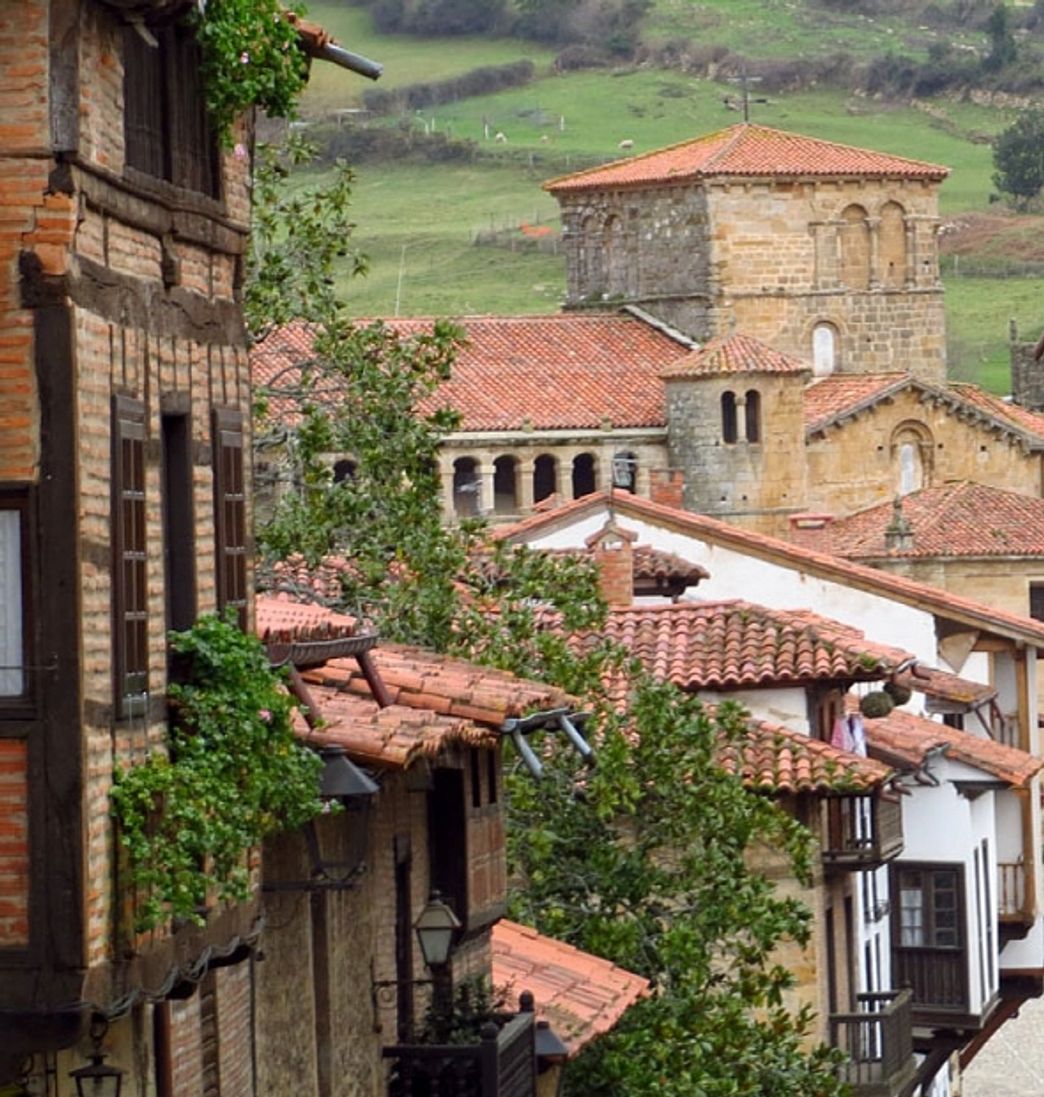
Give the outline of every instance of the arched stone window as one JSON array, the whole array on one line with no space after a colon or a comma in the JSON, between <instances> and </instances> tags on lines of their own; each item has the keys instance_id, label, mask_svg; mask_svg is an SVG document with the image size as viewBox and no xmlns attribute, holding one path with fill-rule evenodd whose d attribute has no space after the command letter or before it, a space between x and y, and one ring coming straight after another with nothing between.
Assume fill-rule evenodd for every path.
<instances>
[{"instance_id":1,"label":"arched stone window","mask_svg":"<svg viewBox=\"0 0 1044 1097\"><path fill-rule=\"evenodd\" d=\"M816 324L813 330L812 339L813 377L824 377L829 376L835 372L837 366L838 334L833 324L822 322Z\"/></svg>"},{"instance_id":2,"label":"arched stone window","mask_svg":"<svg viewBox=\"0 0 1044 1097\"><path fill-rule=\"evenodd\" d=\"M604 290L603 255L603 239L596 216L588 215L581 223L578 256L578 283L583 296L588 297L601 294Z\"/></svg>"},{"instance_id":3,"label":"arched stone window","mask_svg":"<svg viewBox=\"0 0 1044 1097\"><path fill-rule=\"evenodd\" d=\"M757 390L750 389L746 392L744 404L745 410L745 438L748 443L758 443L761 439L761 416L760 395Z\"/></svg>"},{"instance_id":4,"label":"arched stone window","mask_svg":"<svg viewBox=\"0 0 1044 1097\"><path fill-rule=\"evenodd\" d=\"M901 497L929 486L931 482L932 462L934 451L933 435L923 423L908 421L898 425L893 432L890 448L895 489Z\"/></svg>"},{"instance_id":5,"label":"arched stone window","mask_svg":"<svg viewBox=\"0 0 1044 1097\"><path fill-rule=\"evenodd\" d=\"M581 453L574 458L572 466L572 497L576 498L593 493L597 489L595 467L595 459L591 453Z\"/></svg>"},{"instance_id":6,"label":"arched stone window","mask_svg":"<svg viewBox=\"0 0 1044 1097\"><path fill-rule=\"evenodd\" d=\"M894 202L889 202L882 208L878 233L878 252L881 282L885 287L900 288L905 285L907 277L907 258L905 212L902 206Z\"/></svg>"},{"instance_id":7,"label":"arched stone window","mask_svg":"<svg viewBox=\"0 0 1044 1097\"><path fill-rule=\"evenodd\" d=\"M460 517L473 517L478 515L480 510L480 501L479 497L481 486L477 461L472 458L463 457L455 459L453 469L453 506L455 514Z\"/></svg>"},{"instance_id":8,"label":"arched stone window","mask_svg":"<svg viewBox=\"0 0 1044 1097\"><path fill-rule=\"evenodd\" d=\"M722 439L727 444L732 444L736 442L738 437L738 428L736 395L730 389L721 394Z\"/></svg>"},{"instance_id":9,"label":"arched stone window","mask_svg":"<svg viewBox=\"0 0 1044 1097\"><path fill-rule=\"evenodd\" d=\"M518 510L518 460L509 454L495 459L494 464L494 510L496 514L515 514Z\"/></svg>"},{"instance_id":10,"label":"arched stone window","mask_svg":"<svg viewBox=\"0 0 1044 1097\"><path fill-rule=\"evenodd\" d=\"M841 214L842 224L840 228L841 260L841 283L849 289L863 290L869 288L870 278L870 236L866 210L862 206L853 204L847 207Z\"/></svg>"},{"instance_id":11,"label":"arched stone window","mask_svg":"<svg viewBox=\"0 0 1044 1097\"><path fill-rule=\"evenodd\" d=\"M636 492L638 461L636 455L629 451L621 451L613 455L612 462L612 475L613 487L632 493Z\"/></svg>"},{"instance_id":12,"label":"arched stone window","mask_svg":"<svg viewBox=\"0 0 1044 1097\"><path fill-rule=\"evenodd\" d=\"M604 284L606 292L611 296L622 296L627 294L629 258L627 254L626 239L624 224L620 217L613 215L606 220L603 232Z\"/></svg>"},{"instance_id":13,"label":"arched stone window","mask_svg":"<svg viewBox=\"0 0 1044 1097\"><path fill-rule=\"evenodd\" d=\"M554 457L547 454L542 454L536 458L534 463L533 480L533 496L534 504L556 493L558 489L557 482L557 463Z\"/></svg>"}]
</instances>

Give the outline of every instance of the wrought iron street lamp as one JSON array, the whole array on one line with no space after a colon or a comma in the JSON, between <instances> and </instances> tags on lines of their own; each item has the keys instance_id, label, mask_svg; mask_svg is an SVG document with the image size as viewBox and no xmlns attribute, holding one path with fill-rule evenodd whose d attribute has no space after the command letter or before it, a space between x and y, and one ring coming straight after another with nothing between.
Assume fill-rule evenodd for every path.
<instances>
[{"instance_id":1,"label":"wrought iron street lamp","mask_svg":"<svg viewBox=\"0 0 1044 1097\"><path fill-rule=\"evenodd\" d=\"M121 1097L124 1070L105 1064L106 1055L101 1051L101 1044L108 1027L108 1022L103 1018L96 1017L91 1020L90 1033L94 1045L89 1065L71 1071L68 1076L75 1081L77 1097Z\"/></svg>"}]
</instances>

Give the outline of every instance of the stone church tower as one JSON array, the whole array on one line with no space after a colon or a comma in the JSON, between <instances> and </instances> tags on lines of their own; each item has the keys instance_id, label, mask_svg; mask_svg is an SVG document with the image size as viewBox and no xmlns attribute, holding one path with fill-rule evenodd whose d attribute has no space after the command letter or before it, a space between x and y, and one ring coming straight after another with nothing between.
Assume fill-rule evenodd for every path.
<instances>
[{"instance_id":1,"label":"stone church tower","mask_svg":"<svg viewBox=\"0 0 1044 1097\"><path fill-rule=\"evenodd\" d=\"M770 531L786 527L786 516L802 508L807 493L803 393L811 372L806 362L780 353L746 335L714 339L661 372L665 387L670 467L685 469L683 505L687 509Z\"/></svg>"},{"instance_id":2,"label":"stone church tower","mask_svg":"<svg viewBox=\"0 0 1044 1097\"><path fill-rule=\"evenodd\" d=\"M938 189L948 170L943 167L744 123L688 142L551 181L545 187L560 203L567 262L567 307L610 303L636 305L700 342L739 330L783 352L812 362L814 375L908 371L928 382L945 382L945 331L937 249Z\"/></svg>"}]
</instances>

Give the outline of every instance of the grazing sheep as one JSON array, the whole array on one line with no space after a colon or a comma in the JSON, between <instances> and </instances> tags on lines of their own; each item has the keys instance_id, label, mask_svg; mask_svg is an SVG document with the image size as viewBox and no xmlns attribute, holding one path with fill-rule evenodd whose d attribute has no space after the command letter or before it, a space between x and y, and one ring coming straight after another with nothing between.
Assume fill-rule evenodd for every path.
<instances>
[{"instance_id":1,"label":"grazing sheep","mask_svg":"<svg viewBox=\"0 0 1044 1097\"><path fill-rule=\"evenodd\" d=\"M540 136L540 143L548 143L550 137L546 134Z\"/></svg>"},{"instance_id":2,"label":"grazing sheep","mask_svg":"<svg viewBox=\"0 0 1044 1097\"><path fill-rule=\"evenodd\" d=\"M499 131L495 134L494 141L500 143L507 143L507 138L503 132Z\"/></svg>"},{"instance_id":3,"label":"grazing sheep","mask_svg":"<svg viewBox=\"0 0 1044 1097\"><path fill-rule=\"evenodd\" d=\"M624 139L619 142L619 146L618 146L620 150L629 150L633 148L634 144L633 139Z\"/></svg>"}]
</instances>

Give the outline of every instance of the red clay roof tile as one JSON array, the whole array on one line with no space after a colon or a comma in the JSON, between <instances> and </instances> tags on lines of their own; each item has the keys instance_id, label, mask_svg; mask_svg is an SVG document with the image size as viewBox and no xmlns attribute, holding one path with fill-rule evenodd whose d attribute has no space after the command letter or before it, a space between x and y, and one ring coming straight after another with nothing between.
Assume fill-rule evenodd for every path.
<instances>
[{"instance_id":1,"label":"red clay roof tile","mask_svg":"<svg viewBox=\"0 0 1044 1097\"><path fill-rule=\"evenodd\" d=\"M323 719L323 725L315 730L308 729L303 717L297 716L297 734L305 741L319 745L340 745L356 763L384 768L406 768L419 757L436 757L445 747L458 743L480 747L494 747L499 739L497 734L462 717L440 714L427 709L394 704L382 709L371 699L312 682L310 686L311 696Z\"/></svg>"},{"instance_id":2,"label":"red clay roof tile","mask_svg":"<svg viewBox=\"0 0 1044 1097\"><path fill-rule=\"evenodd\" d=\"M452 377L421 403L419 409L425 415L449 405L462 413L461 430L597 429L608 423L618 427L664 426L665 416L663 388L657 374L686 351L689 347L634 317L620 313L567 313L548 316L508 317L464 317L459 320L469 339L455 361ZM294 375L295 363L308 360L313 350L310 328L299 321L272 332L250 354L255 384L268 385ZM431 328L432 319L386 319L386 325L406 338Z\"/></svg>"},{"instance_id":3,"label":"red clay roof tile","mask_svg":"<svg viewBox=\"0 0 1044 1097\"><path fill-rule=\"evenodd\" d=\"M642 155L550 180L544 187L553 194L599 189L641 186L733 176L819 177L895 177L941 181L949 171L941 166L745 123Z\"/></svg>"},{"instance_id":4,"label":"red clay roof tile","mask_svg":"<svg viewBox=\"0 0 1044 1097\"><path fill-rule=\"evenodd\" d=\"M737 743L722 743L717 756L719 764L728 772L740 776L747 787L757 791L779 793L865 792L882 785L892 776L893 770L884 763L843 750L799 732L764 721L750 719L745 737Z\"/></svg>"},{"instance_id":5,"label":"red clay roof tile","mask_svg":"<svg viewBox=\"0 0 1044 1097\"><path fill-rule=\"evenodd\" d=\"M510 673L404 645L383 644L372 652L372 659L395 705L441 712L498 728L506 719L558 708L577 708L578 701L559 688L516 677ZM364 697L370 697L369 686L354 659L333 659L323 666L304 672L305 681L311 685L324 685Z\"/></svg>"},{"instance_id":6,"label":"red clay roof tile","mask_svg":"<svg viewBox=\"0 0 1044 1097\"><path fill-rule=\"evenodd\" d=\"M353 636L356 631L356 619L348 615L341 614L322 606L302 603L293 599L287 594L260 595L256 600L256 632L263 641L294 642L312 642Z\"/></svg>"},{"instance_id":7,"label":"red clay roof tile","mask_svg":"<svg viewBox=\"0 0 1044 1097\"><path fill-rule=\"evenodd\" d=\"M811 366L799 358L784 354L749 336L737 333L712 340L699 349L695 349L660 372L660 377L665 380L699 376L740 373L811 373Z\"/></svg>"},{"instance_id":8,"label":"red clay roof tile","mask_svg":"<svg viewBox=\"0 0 1044 1097\"><path fill-rule=\"evenodd\" d=\"M923 666L919 664L914 668L897 676L897 683L934 699L975 708L996 697L999 691L996 686L967 680L948 672Z\"/></svg>"},{"instance_id":9,"label":"red clay roof tile","mask_svg":"<svg viewBox=\"0 0 1044 1097\"><path fill-rule=\"evenodd\" d=\"M736 526L717 519L672 507L618 489L608 493L597 493L566 503L555 510L533 515L513 525L494 529L492 536L525 543L526 536L559 527L588 510L603 508L610 497L618 523L629 514L636 519L678 530L694 538L779 562L784 566L921 608L946 619L967 623L1004 636L1044 647L1044 622L1002 610L932 586Z\"/></svg>"},{"instance_id":10,"label":"red clay roof tile","mask_svg":"<svg viewBox=\"0 0 1044 1097\"><path fill-rule=\"evenodd\" d=\"M597 635L617 641L657 679L671 682L685 690L754 688L815 681L874 680L891 675L914 658L903 650L867 641L861 632L806 612L777 611L738 600L723 602L687 602L611 609L604 629ZM595 637L585 637L579 643L594 641Z\"/></svg>"},{"instance_id":11,"label":"red clay roof tile","mask_svg":"<svg viewBox=\"0 0 1044 1097\"><path fill-rule=\"evenodd\" d=\"M527 990L534 994L537 1018L547 1021L566 1045L571 1058L598 1036L610 1030L633 1004L648 993L649 985L645 979L565 943L547 937L528 927L503 919L494 925L492 932L492 980L497 989L505 988L513 997Z\"/></svg>"},{"instance_id":12,"label":"red clay roof tile","mask_svg":"<svg viewBox=\"0 0 1044 1097\"><path fill-rule=\"evenodd\" d=\"M831 550L850 559L928 557L1044 556L1044 500L968 481L955 481L907 494L901 501L902 514L912 529L913 545L909 548L887 548L884 534L893 519L893 503L880 504L844 518L837 519L830 525L828 534Z\"/></svg>"},{"instance_id":13,"label":"red clay roof tile","mask_svg":"<svg viewBox=\"0 0 1044 1097\"><path fill-rule=\"evenodd\" d=\"M1044 765L1044 760L1016 748L974 735L896 708L886 717L866 720L864 726L871 755L889 763L920 767L933 751L941 748L947 757L979 769L1016 787L1025 787ZM858 699L848 698L850 709L858 706Z\"/></svg>"}]
</instances>

